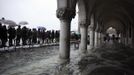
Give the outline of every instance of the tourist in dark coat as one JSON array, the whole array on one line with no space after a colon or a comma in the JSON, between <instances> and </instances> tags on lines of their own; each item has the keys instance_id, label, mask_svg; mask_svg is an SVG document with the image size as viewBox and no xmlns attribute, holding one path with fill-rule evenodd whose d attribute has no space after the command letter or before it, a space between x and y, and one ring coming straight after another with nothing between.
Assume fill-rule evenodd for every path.
<instances>
[{"instance_id":1,"label":"tourist in dark coat","mask_svg":"<svg viewBox=\"0 0 134 75\"><path fill-rule=\"evenodd\" d=\"M0 35L1 33L2 34L3 30L2 32L2 23L0 23ZM0 41L2 41L2 35L1 35L0 36ZM0 45L1 48L3 46L1 45Z\"/></svg>"},{"instance_id":2,"label":"tourist in dark coat","mask_svg":"<svg viewBox=\"0 0 134 75\"><path fill-rule=\"evenodd\" d=\"M22 29L22 34L21 32L22 38L22 43L23 45L27 45L28 33L28 29L24 26Z\"/></svg>"},{"instance_id":3,"label":"tourist in dark coat","mask_svg":"<svg viewBox=\"0 0 134 75\"><path fill-rule=\"evenodd\" d=\"M18 26L17 30L16 31L16 45L19 46L20 44L20 40L22 36L21 35L21 26Z\"/></svg>"},{"instance_id":4,"label":"tourist in dark coat","mask_svg":"<svg viewBox=\"0 0 134 75\"><path fill-rule=\"evenodd\" d=\"M46 39L46 33L44 29L41 34L42 36L41 35L42 39L42 43L44 43Z\"/></svg>"},{"instance_id":5,"label":"tourist in dark coat","mask_svg":"<svg viewBox=\"0 0 134 75\"><path fill-rule=\"evenodd\" d=\"M32 43L35 44L37 43L37 30L34 28L32 32L32 36L33 34L32 39Z\"/></svg>"},{"instance_id":6,"label":"tourist in dark coat","mask_svg":"<svg viewBox=\"0 0 134 75\"><path fill-rule=\"evenodd\" d=\"M15 28L11 27L10 26L8 30L9 38L9 46L13 46L13 40L15 39L16 33Z\"/></svg>"},{"instance_id":7,"label":"tourist in dark coat","mask_svg":"<svg viewBox=\"0 0 134 75\"><path fill-rule=\"evenodd\" d=\"M3 26L1 31L2 31L1 35L2 47L6 47L7 37L8 39L7 34L7 29L5 25Z\"/></svg>"},{"instance_id":8,"label":"tourist in dark coat","mask_svg":"<svg viewBox=\"0 0 134 75\"><path fill-rule=\"evenodd\" d=\"M32 43L32 35L33 37L32 32L30 28L28 31L28 44L31 45Z\"/></svg>"},{"instance_id":9,"label":"tourist in dark coat","mask_svg":"<svg viewBox=\"0 0 134 75\"><path fill-rule=\"evenodd\" d=\"M54 36L55 38L54 31L55 30L52 30L51 35L51 41L53 44L54 40Z\"/></svg>"}]
</instances>

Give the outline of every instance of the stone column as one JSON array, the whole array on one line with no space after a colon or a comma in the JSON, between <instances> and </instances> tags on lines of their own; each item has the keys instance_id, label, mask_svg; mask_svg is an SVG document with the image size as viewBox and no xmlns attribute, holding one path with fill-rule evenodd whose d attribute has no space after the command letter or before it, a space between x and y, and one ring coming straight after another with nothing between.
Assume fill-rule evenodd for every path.
<instances>
[{"instance_id":1,"label":"stone column","mask_svg":"<svg viewBox=\"0 0 134 75\"><path fill-rule=\"evenodd\" d=\"M129 30L127 30L127 41L128 47L130 45L129 40L130 37Z\"/></svg>"},{"instance_id":2,"label":"stone column","mask_svg":"<svg viewBox=\"0 0 134 75\"><path fill-rule=\"evenodd\" d=\"M101 40L100 44L102 45L104 42L104 34L102 33L100 34Z\"/></svg>"},{"instance_id":3,"label":"stone column","mask_svg":"<svg viewBox=\"0 0 134 75\"><path fill-rule=\"evenodd\" d=\"M60 20L61 24L60 22L60 58L64 59L68 59L70 55L70 22L65 20Z\"/></svg>"},{"instance_id":4,"label":"stone column","mask_svg":"<svg viewBox=\"0 0 134 75\"><path fill-rule=\"evenodd\" d=\"M131 34L131 29L132 31L131 24L128 29L128 45L130 48L132 43L130 42L132 41L131 38L132 37Z\"/></svg>"},{"instance_id":5,"label":"stone column","mask_svg":"<svg viewBox=\"0 0 134 75\"><path fill-rule=\"evenodd\" d=\"M90 31L90 49L93 49L94 47L94 32L92 28Z\"/></svg>"},{"instance_id":6,"label":"stone column","mask_svg":"<svg viewBox=\"0 0 134 75\"><path fill-rule=\"evenodd\" d=\"M132 25L132 34L131 32L132 38L132 43L131 48L134 48L134 27Z\"/></svg>"},{"instance_id":7,"label":"stone column","mask_svg":"<svg viewBox=\"0 0 134 75\"><path fill-rule=\"evenodd\" d=\"M126 33L125 32L124 37L124 43L127 47L128 43L127 39L128 37Z\"/></svg>"},{"instance_id":8,"label":"stone column","mask_svg":"<svg viewBox=\"0 0 134 75\"><path fill-rule=\"evenodd\" d=\"M128 44L128 30L126 28L124 36L125 42L126 47Z\"/></svg>"},{"instance_id":9,"label":"stone column","mask_svg":"<svg viewBox=\"0 0 134 75\"><path fill-rule=\"evenodd\" d=\"M127 32L126 37L126 44L128 47L129 41L129 34Z\"/></svg>"},{"instance_id":10,"label":"stone column","mask_svg":"<svg viewBox=\"0 0 134 75\"><path fill-rule=\"evenodd\" d=\"M125 35L124 39L124 43L126 46L127 42L127 37Z\"/></svg>"},{"instance_id":11,"label":"stone column","mask_svg":"<svg viewBox=\"0 0 134 75\"><path fill-rule=\"evenodd\" d=\"M120 33L117 32L117 37L121 38L120 37ZM118 43L121 43L119 38Z\"/></svg>"},{"instance_id":12,"label":"stone column","mask_svg":"<svg viewBox=\"0 0 134 75\"><path fill-rule=\"evenodd\" d=\"M134 39L133 35L134 37L133 30L134 32L133 27L131 24L131 35L130 33L131 37L131 43L130 47L133 48L134 48L133 45L134 47L133 43L134 45Z\"/></svg>"},{"instance_id":13,"label":"stone column","mask_svg":"<svg viewBox=\"0 0 134 75\"><path fill-rule=\"evenodd\" d=\"M95 32L95 38L94 43L95 41L94 45L96 49L98 46L98 32Z\"/></svg>"},{"instance_id":14,"label":"stone column","mask_svg":"<svg viewBox=\"0 0 134 75\"><path fill-rule=\"evenodd\" d=\"M98 32L98 47L100 47L101 43L101 34L102 33Z\"/></svg>"},{"instance_id":15,"label":"stone column","mask_svg":"<svg viewBox=\"0 0 134 75\"><path fill-rule=\"evenodd\" d=\"M123 33L121 33L121 39L120 39L122 44L125 44L125 38Z\"/></svg>"},{"instance_id":16,"label":"stone column","mask_svg":"<svg viewBox=\"0 0 134 75\"><path fill-rule=\"evenodd\" d=\"M60 45L59 56L60 60L62 60L64 62L69 60L70 56L70 26L72 18L75 16L75 11L74 11L70 9L65 8L61 8L57 10L57 17L59 18L60 22Z\"/></svg>"},{"instance_id":17,"label":"stone column","mask_svg":"<svg viewBox=\"0 0 134 75\"><path fill-rule=\"evenodd\" d=\"M85 54L87 51L87 37L88 31L87 33L88 27L87 25L82 23L81 25L80 23L80 28L81 38L80 49L80 53Z\"/></svg>"}]
</instances>

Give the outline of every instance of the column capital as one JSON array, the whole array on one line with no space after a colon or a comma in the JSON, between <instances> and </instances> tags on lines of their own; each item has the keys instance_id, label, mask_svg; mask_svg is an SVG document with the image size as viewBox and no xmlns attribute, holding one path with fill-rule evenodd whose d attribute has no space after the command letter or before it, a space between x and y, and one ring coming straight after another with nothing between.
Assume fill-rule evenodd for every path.
<instances>
[{"instance_id":1,"label":"column capital","mask_svg":"<svg viewBox=\"0 0 134 75\"><path fill-rule=\"evenodd\" d=\"M93 25L89 25L88 29L93 31Z\"/></svg>"},{"instance_id":2,"label":"column capital","mask_svg":"<svg viewBox=\"0 0 134 75\"><path fill-rule=\"evenodd\" d=\"M64 19L67 20L72 20L72 18L74 18L76 14L75 11L75 10L68 8L58 8L56 11L57 18L64 20Z\"/></svg>"},{"instance_id":3,"label":"column capital","mask_svg":"<svg viewBox=\"0 0 134 75\"><path fill-rule=\"evenodd\" d=\"M87 29L89 25L87 24L86 20L84 21L80 21L79 23L80 27L87 27Z\"/></svg>"}]
</instances>

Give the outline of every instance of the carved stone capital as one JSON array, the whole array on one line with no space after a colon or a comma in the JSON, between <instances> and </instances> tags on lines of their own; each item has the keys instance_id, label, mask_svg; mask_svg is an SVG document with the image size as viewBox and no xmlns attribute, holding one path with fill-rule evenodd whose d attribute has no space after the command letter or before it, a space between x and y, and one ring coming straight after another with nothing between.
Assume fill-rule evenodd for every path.
<instances>
[{"instance_id":1,"label":"carved stone capital","mask_svg":"<svg viewBox=\"0 0 134 75\"><path fill-rule=\"evenodd\" d=\"M87 27L87 29L89 25L85 22L87 21L80 21L79 23L80 27Z\"/></svg>"},{"instance_id":2,"label":"carved stone capital","mask_svg":"<svg viewBox=\"0 0 134 75\"><path fill-rule=\"evenodd\" d=\"M58 8L56 12L57 18L61 19L65 20L63 19L72 20L72 18L74 18L76 14L75 11L75 10L67 8Z\"/></svg>"},{"instance_id":3,"label":"carved stone capital","mask_svg":"<svg viewBox=\"0 0 134 75\"><path fill-rule=\"evenodd\" d=\"M91 25L87 27L89 28L88 29L92 31L93 31L93 26Z\"/></svg>"}]
</instances>

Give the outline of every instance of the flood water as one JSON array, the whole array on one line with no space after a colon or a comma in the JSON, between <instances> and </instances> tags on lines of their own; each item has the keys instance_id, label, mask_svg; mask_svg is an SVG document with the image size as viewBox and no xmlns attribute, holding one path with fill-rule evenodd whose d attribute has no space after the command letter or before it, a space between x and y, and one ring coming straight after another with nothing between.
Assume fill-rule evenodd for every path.
<instances>
[{"instance_id":1,"label":"flood water","mask_svg":"<svg viewBox=\"0 0 134 75\"><path fill-rule=\"evenodd\" d=\"M112 45L110 44L106 44L101 48L100 48L93 50L89 50L92 52L90 52L84 56L81 56L78 50L73 47L73 44L71 47L70 62L61 64L58 58L58 54L59 46L50 46L34 48L18 49L16 51L1 53L0 56L0 75L134 75L133 70L134 72L134 64L133 66L134 60L134 50L129 49L131 48L122 47L121 45L116 44Z\"/></svg>"},{"instance_id":2,"label":"flood water","mask_svg":"<svg viewBox=\"0 0 134 75\"><path fill-rule=\"evenodd\" d=\"M58 53L59 47L57 46L48 46L46 47L34 48L28 49L30 48L24 49L17 49L16 51L1 53L0 56L0 75L59 75L61 72L61 75L63 75L63 73L61 71L65 65L60 63L59 64L58 57ZM78 50L77 50L72 47L71 48L71 58L75 56L76 58L77 56L77 54ZM69 66L68 68L68 69L66 68L68 70L65 70L67 74L71 72L71 68L70 70L69 68L70 67L69 64L65 66L68 66ZM72 58L71 62L73 62L77 59L73 60ZM74 68L76 67L72 67L72 69Z\"/></svg>"}]
</instances>

